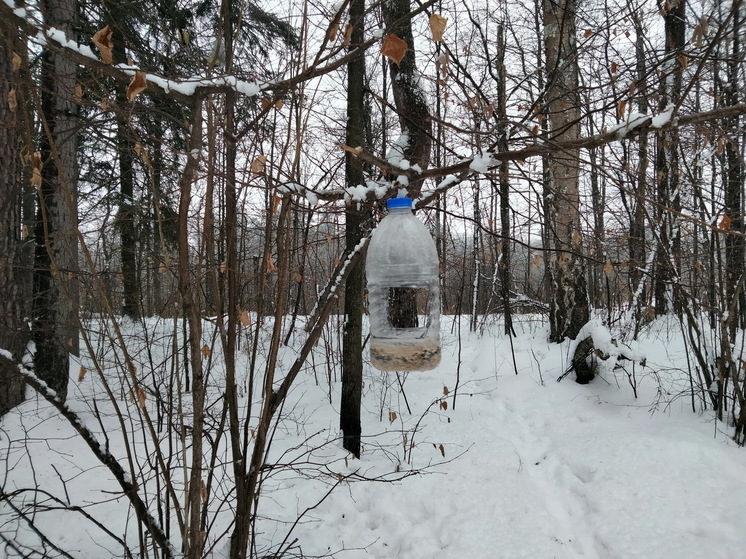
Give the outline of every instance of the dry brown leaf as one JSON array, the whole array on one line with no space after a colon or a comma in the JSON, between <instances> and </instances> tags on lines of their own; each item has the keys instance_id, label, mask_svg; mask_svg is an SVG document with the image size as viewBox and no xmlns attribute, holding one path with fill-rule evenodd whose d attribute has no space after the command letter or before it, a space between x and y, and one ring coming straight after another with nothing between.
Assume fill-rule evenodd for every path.
<instances>
[{"instance_id":1,"label":"dry brown leaf","mask_svg":"<svg viewBox=\"0 0 746 559\"><path fill-rule=\"evenodd\" d=\"M610 71L613 75L614 74L618 72L618 63L613 61L612 61L610 65Z\"/></svg>"},{"instance_id":2,"label":"dry brown leaf","mask_svg":"<svg viewBox=\"0 0 746 559\"><path fill-rule=\"evenodd\" d=\"M102 61L107 64L113 64L113 52L112 54L113 45L112 38L113 32L108 25L95 33L92 38L93 43L97 46L101 54Z\"/></svg>"},{"instance_id":3,"label":"dry brown leaf","mask_svg":"<svg viewBox=\"0 0 746 559\"><path fill-rule=\"evenodd\" d=\"M572 235L572 237L571 241L574 246L576 246L580 245L581 239L581 235L579 231L574 231Z\"/></svg>"},{"instance_id":4,"label":"dry brown leaf","mask_svg":"<svg viewBox=\"0 0 746 559\"><path fill-rule=\"evenodd\" d=\"M261 109L264 111L268 110L272 105L271 99L267 98L262 98L260 104L261 102Z\"/></svg>"},{"instance_id":5,"label":"dry brown leaf","mask_svg":"<svg viewBox=\"0 0 746 559\"><path fill-rule=\"evenodd\" d=\"M140 409L144 409L146 401L147 395L145 391L142 387L138 387L137 390L137 402L138 406Z\"/></svg>"},{"instance_id":6,"label":"dry brown leaf","mask_svg":"<svg viewBox=\"0 0 746 559\"><path fill-rule=\"evenodd\" d=\"M42 166L41 152L37 151L31 155L32 172L31 185L35 188L40 188L42 185L42 176L41 172Z\"/></svg>"},{"instance_id":7,"label":"dry brown leaf","mask_svg":"<svg viewBox=\"0 0 746 559\"><path fill-rule=\"evenodd\" d=\"M252 162L250 168L252 175L255 177L261 176L264 172L267 159L266 155L258 155Z\"/></svg>"},{"instance_id":8,"label":"dry brown leaf","mask_svg":"<svg viewBox=\"0 0 746 559\"><path fill-rule=\"evenodd\" d=\"M274 272L277 268L275 264L273 263L272 258L270 254L267 254L265 259L266 265L266 271L269 273Z\"/></svg>"},{"instance_id":9,"label":"dry brown leaf","mask_svg":"<svg viewBox=\"0 0 746 559\"><path fill-rule=\"evenodd\" d=\"M279 110L283 108L284 104L285 103L281 100L279 100L274 103L274 108L275 110Z\"/></svg>"},{"instance_id":10,"label":"dry brown leaf","mask_svg":"<svg viewBox=\"0 0 746 559\"><path fill-rule=\"evenodd\" d=\"M732 220L731 219L728 215L724 215L719 225L719 228L725 230L729 230L731 227Z\"/></svg>"},{"instance_id":11,"label":"dry brown leaf","mask_svg":"<svg viewBox=\"0 0 746 559\"><path fill-rule=\"evenodd\" d=\"M17 107L16 89L11 89L8 93L8 99L7 97L8 105L8 106L11 111L15 111Z\"/></svg>"},{"instance_id":12,"label":"dry brown leaf","mask_svg":"<svg viewBox=\"0 0 746 559\"><path fill-rule=\"evenodd\" d=\"M274 214L276 213L282 201L282 197L278 195L274 195L273 197L272 212L270 213Z\"/></svg>"},{"instance_id":13,"label":"dry brown leaf","mask_svg":"<svg viewBox=\"0 0 746 559\"><path fill-rule=\"evenodd\" d=\"M204 360L211 356L212 351L210 347L206 344L202 346L201 350L200 350Z\"/></svg>"},{"instance_id":14,"label":"dry brown leaf","mask_svg":"<svg viewBox=\"0 0 746 559\"><path fill-rule=\"evenodd\" d=\"M447 386L444 385L443 388L443 395L446 396L449 394L449 390Z\"/></svg>"},{"instance_id":15,"label":"dry brown leaf","mask_svg":"<svg viewBox=\"0 0 746 559\"><path fill-rule=\"evenodd\" d=\"M126 94L127 100L131 102L135 99L134 98L147 88L147 83L144 72L137 71L130 82L127 89Z\"/></svg>"},{"instance_id":16,"label":"dry brown leaf","mask_svg":"<svg viewBox=\"0 0 746 559\"><path fill-rule=\"evenodd\" d=\"M78 381L79 383L83 381L88 371L86 367L82 366L81 365L78 377Z\"/></svg>"},{"instance_id":17,"label":"dry brown leaf","mask_svg":"<svg viewBox=\"0 0 746 559\"><path fill-rule=\"evenodd\" d=\"M390 423L392 423L396 420L398 416L396 412L394 411L390 411L389 414L389 419Z\"/></svg>"},{"instance_id":18,"label":"dry brown leaf","mask_svg":"<svg viewBox=\"0 0 746 559\"><path fill-rule=\"evenodd\" d=\"M583 34L583 35L584 38L588 38L592 36L593 34L592 30L590 29L586 29Z\"/></svg>"},{"instance_id":19,"label":"dry brown leaf","mask_svg":"<svg viewBox=\"0 0 746 559\"><path fill-rule=\"evenodd\" d=\"M243 326L247 327L251 325L251 317L249 312L245 310L240 313L240 321Z\"/></svg>"},{"instance_id":20,"label":"dry brown leaf","mask_svg":"<svg viewBox=\"0 0 746 559\"><path fill-rule=\"evenodd\" d=\"M446 26L448 20L440 15L438 14L432 14L429 19L429 23L432 37L435 42L441 42Z\"/></svg>"},{"instance_id":21,"label":"dry brown leaf","mask_svg":"<svg viewBox=\"0 0 746 559\"><path fill-rule=\"evenodd\" d=\"M343 45L345 48L349 46L351 41L351 35L353 30L353 26L349 23L345 25L345 30L343 38Z\"/></svg>"},{"instance_id":22,"label":"dry brown leaf","mask_svg":"<svg viewBox=\"0 0 746 559\"><path fill-rule=\"evenodd\" d=\"M11 61L12 71L15 71L14 72L19 70L21 66L22 60L21 58L17 53L13 52L11 57Z\"/></svg>"},{"instance_id":23,"label":"dry brown leaf","mask_svg":"<svg viewBox=\"0 0 746 559\"><path fill-rule=\"evenodd\" d=\"M332 23L328 29L326 37L328 41L332 42L336 39L337 33L339 29L339 22L336 18Z\"/></svg>"},{"instance_id":24,"label":"dry brown leaf","mask_svg":"<svg viewBox=\"0 0 746 559\"><path fill-rule=\"evenodd\" d=\"M202 502L203 504L207 502L208 496L207 488L204 480L201 480L200 485L200 491Z\"/></svg>"},{"instance_id":25,"label":"dry brown leaf","mask_svg":"<svg viewBox=\"0 0 746 559\"><path fill-rule=\"evenodd\" d=\"M381 53L382 54L394 62L399 65L406 54L408 47L406 42L394 34L390 34L383 38Z\"/></svg>"},{"instance_id":26,"label":"dry brown leaf","mask_svg":"<svg viewBox=\"0 0 746 559\"><path fill-rule=\"evenodd\" d=\"M625 114L627 105L627 101L626 100L622 100L618 102L617 111L617 119L622 120Z\"/></svg>"},{"instance_id":27,"label":"dry brown leaf","mask_svg":"<svg viewBox=\"0 0 746 559\"><path fill-rule=\"evenodd\" d=\"M448 405L446 401L444 400L440 402L440 409L444 410L444 411L448 409Z\"/></svg>"},{"instance_id":28,"label":"dry brown leaf","mask_svg":"<svg viewBox=\"0 0 746 559\"><path fill-rule=\"evenodd\" d=\"M438 447L438 448L440 451L442 456L445 458L445 450L443 444L440 444Z\"/></svg>"}]
</instances>

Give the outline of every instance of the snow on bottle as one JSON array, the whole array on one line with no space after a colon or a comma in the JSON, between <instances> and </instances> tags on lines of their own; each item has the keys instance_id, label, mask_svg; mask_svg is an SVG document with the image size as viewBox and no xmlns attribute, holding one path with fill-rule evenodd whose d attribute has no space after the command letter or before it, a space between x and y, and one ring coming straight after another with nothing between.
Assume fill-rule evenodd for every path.
<instances>
[{"instance_id":1,"label":"snow on bottle","mask_svg":"<svg viewBox=\"0 0 746 559\"><path fill-rule=\"evenodd\" d=\"M412 200L408 198L394 198L387 201L389 213L372 233L366 260L370 329L370 356L372 365L381 371L419 371L432 369L440 363L440 324L439 263L435 244L427 228L412 212Z\"/></svg>"}]
</instances>

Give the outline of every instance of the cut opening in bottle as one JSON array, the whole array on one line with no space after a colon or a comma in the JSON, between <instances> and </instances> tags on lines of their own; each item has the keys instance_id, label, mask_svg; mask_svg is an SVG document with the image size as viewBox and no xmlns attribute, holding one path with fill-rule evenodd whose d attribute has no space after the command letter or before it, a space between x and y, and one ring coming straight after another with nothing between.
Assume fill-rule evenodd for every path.
<instances>
[{"instance_id":1,"label":"cut opening in bottle","mask_svg":"<svg viewBox=\"0 0 746 559\"><path fill-rule=\"evenodd\" d=\"M431 289L416 287L390 287L388 291L387 304L388 302L387 316L390 326L395 329L404 329L429 328L430 321Z\"/></svg>"}]
</instances>

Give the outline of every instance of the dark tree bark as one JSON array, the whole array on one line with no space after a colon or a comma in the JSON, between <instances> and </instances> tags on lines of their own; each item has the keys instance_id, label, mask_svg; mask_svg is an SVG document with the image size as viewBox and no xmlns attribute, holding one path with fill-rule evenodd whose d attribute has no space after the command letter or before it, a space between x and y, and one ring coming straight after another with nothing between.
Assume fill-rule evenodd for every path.
<instances>
[{"instance_id":1,"label":"dark tree bark","mask_svg":"<svg viewBox=\"0 0 746 559\"><path fill-rule=\"evenodd\" d=\"M390 0L383 11L384 19L390 31L407 43L407 52L399 64L389 61L392 90L402 135L406 136L403 154L412 166L417 165L424 171L429 166L432 142L432 120L425 94L419 84L420 76L416 67L414 41L412 29L410 0ZM417 303L415 299L416 292L403 289L395 290L390 306L395 310L396 315L391 317L394 325L400 328L417 327ZM409 195L414 198L418 197L422 186L422 180L410 182L408 187Z\"/></svg>"},{"instance_id":2,"label":"dark tree bark","mask_svg":"<svg viewBox=\"0 0 746 559\"><path fill-rule=\"evenodd\" d=\"M23 175L18 154L21 148L22 130L22 114L25 108L20 80L20 69L13 70L13 58L23 52L16 39L17 30L7 22L0 22L1 37L0 42L0 283L3 287L3 295L0 305L0 348L10 353L12 362L20 363L29 338L29 332L24 318L27 314L24 284L24 270L30 269L30 262L24 261L22 215ZM13 364L6 361L5 366L0 366L0 416L24 400L24 384L21 376L12 370Z\"/></svg>"},{"instance_id":3,"label":"dark tree bark","mask_svg":"<svg viewBox=\"0 0 746 559\"><path fill-rule=\"evenodd\" d=\"M726 292L727 304L731 305L734 298L738 299L735 305L736 319L731 321L731 337L735 337L737 328L746 327L746 293L743 289L737 290L737 284L745 271L744 260L744 239L739 233L744 232L743 199L743 175L742 146L739 141L740 133L740 118L736 116L727 120L724 126L730 133L725 146L726 175L725 200L725 214L730 220L729 228L736 234L725 234L726 270ZM731 51L728 56L727 73L727 80L723 87L725 103L730 106L736 105L740 102L738 73L741 62L740 33L741 11L735 10Z\"/></svg>"},{"instance_id":4,"label":"dark tree bark","mask_svg":"<svg viewBox=\"0 0 746 559\"><path fill-rule=\"evenodd\" d=\"M681 209L679 170L679 134L676 127L657 135L656 156L657 197L658 207L659 239L656 257L656 265L654 289L655 299L655 311L658 316L669 312L669 297L673 297L673 308L677 313L680 309L672 287L679 269L681 237L677 225L677 215ZM660 112L666 110L670 105L677 106L681 99L681 92L683 87L684 51L686 40L686 23L685 18L686 0L680 0L662 5L665 31L665 60L660 89Z\"/></svg>"},{"instance_id":5,"label":"dark tree bark","mask_svg":"<svg viewBox=\"0 0 746 559\"><path fill-rule=\"evenodd\" d=\"M77 136L78 130L77 107L74 101L76 78L76 64L62 54L47 49L42 54L41 77L41 104L42 132L40 144L42 167L42 183L38 192L33 309L33 337L36 346L35 363L36 373L63 401L66 396L69 377L69 354L77 355L79 346L78 308L79 302L77 208ZM47 24L68 32L75 27L77 3L73 0L44 0L41 5Z\"/></svg>"},{"instance_id":6,"label":"dark tree bark","mask_svg":"<svg viewBox=\"0 0 746 559\"><path fill-rule=\"evenodd\" d=\"M582 255L582 241L579 188L579 150L573 149L549 155L545 175L545 235L548 252L548 273L550 296L550 341L559 342L568 337L574 339L590 316L586 277ZM575 15L575 0L544 0L543 7L547 83L546 90L546 106L551 138L555 140L577 140L580 136L580 105Z\"/></svg>"},{"instance_id":7,"label":"dark tree bark","mask_svg":"<svg viewBox=\"0 0 746 559\"><path fill-rule=\"evenodd\" d=\"M411 21L411 5L409 0L389 0L383 12L385 22L391 32L407 43L407 52L399 64L389 61L392 91L402 133L406 135L408 140L403 153L412 166L417 165L424 171L430 162L432 139L432 120L425 94L419 84L419 75L415 61L415 52ZM412 197L418 197L422 182L417 181L409 184L409 190Z\"/></svg>"},{"instance_id":8,"label":"dark tree bark","mask_svg":"<svg viewBox=\"0 0 746 559\"><path fill-rule=\"evenodd\" d=\"M343 363L340 417L340 425L343 435L343 447L358 458L361 452L361 430L360 413L362 393L362 371L363 367L362 344L362 321L365 284L364 262L361 258L353 266L345 282L343 348ZM364 99L365 59L361 56L348 64L347 119L346 144L355 147L365 145L365 125L366 115ZM346 253L350 254L364 236L364 226L370 221L370 211L366 204L351 203L345 210L345 227ZM350 4L350 19L352 30L350 45L351 50L363 42L365 0L353 0ZM361 160L346 152L345 166L346 184L353 187L364 183L363 165Z\"/></svg>"}]
</instances>

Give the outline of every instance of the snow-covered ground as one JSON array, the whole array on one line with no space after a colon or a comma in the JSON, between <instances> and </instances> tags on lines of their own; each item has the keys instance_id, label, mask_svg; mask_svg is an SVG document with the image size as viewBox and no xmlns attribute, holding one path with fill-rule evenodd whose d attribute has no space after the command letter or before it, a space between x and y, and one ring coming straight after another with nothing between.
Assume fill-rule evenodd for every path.
<instances>
[{"instance_id":1,"label":"snow-covered ground","mask_svg":"<svg viewBox=\"0 0 746 559\"><path fill-rule=\"evenodd\" d=\"M673 324L655 322L635 349L647 357L647 367L634 366L639 398L635 398L626 372L609 368L588 386L576 385L571 377L555 382L567 367L570 344L548 344L546 328L536 317L524 317L512 346L498 324L488 325L483 333L468 333L468 318L457 325L445 320L443 363L434 371L401 375L365 370L362 459L356 460L344 453L338 440L339 370L328 366L334 336L323 339L308 369L301 375L285 407L272 444L271 460L282 464L265 481L257 535L259 550L281 545L293 523L300 517L286 543L288 556L415 559L448 558L712 558L735 559L746 557L746 451L731 442L724 426L715 422L711 412L693 414L683 345ZM115 536L136 548L137 534L134 518L109 475L48 404L33 397L0 422L0 481L16 507L31 499L31 493L12 493L20 488L45 490L62 501L79 504L112 534L76 513L36 510L35 525L74 557L97 558L124 556ZM120 443L122 426L107 413L100 424L92 412L107 406L93 379L78 381L76 372L69 400L97 432L110 431L110 445L126 461ZM39 541L6 502L0 504L0 534L16 543ZM126 419L137 454L130 459L145 464L151 452L135 420ZM228 540L215 528L210 541L213 557L224 557ZM168 330L167 323L150 342L151 353ZM0 547L0 557L16 557L7 544ZM48 507L54 504L44 493L35 494ZM289 347L281 356L289 363L295 352ZM122 406L133 405L124 393ZM332 374L331 400L327 373ZM140 491L156 491L153 484Z\"/></svg>"}]
</instances>

